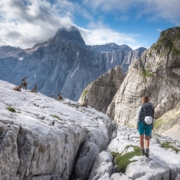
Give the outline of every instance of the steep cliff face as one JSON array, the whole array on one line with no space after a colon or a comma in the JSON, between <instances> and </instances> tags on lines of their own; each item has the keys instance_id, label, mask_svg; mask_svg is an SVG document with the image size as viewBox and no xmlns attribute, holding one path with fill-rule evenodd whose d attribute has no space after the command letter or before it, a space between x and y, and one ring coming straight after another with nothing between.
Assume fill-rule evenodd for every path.
<instances>
[{"instance_id":1,"label":"steep cliff face","mask_svg":"<svg viewBox=\"0 0 180 180\"><path fill-rule=\"evenodd\" d=\"M125 45L119 46L113 43L100 46L89 46L85 45L84 41L81 36L79 32L74 26L68 29L59 29L54 37L48 41L36 45L32 48L27 49L23 51L26 54L19 60L17 56L17 52L14 56L12 52L10 56L6 56L10 51L10 50L4 54L3 58L0 58L0 66L1 70L0 75L0 79L8 81L15 84L20 85L22 77L28 77L28 88L30 89L37 85L40 92L49 96L53 94L54 96L61 92L66 97L73 100L78 100L83 89L91 82L99 77L110 69L118 65L122 65L123 72L126 72L132 58L124 65L123 63L127 55L133 50ZM140 55L143 52L139 51Z\"/></svg>"},{"instance_id":2,"label":"steep cliff face","mask_svg":"<svg viewBox=\"0 0 180 180\"><path fill-rule=\"evenodd\" d=\"M130 65L132 60L137 59L140 57L141 57L142 53L147 49L145 48L141 47L133 51L129 51L126 56L122 63L121 67L123 67L123 72L127 72L128 70L129 65Z\"/></svg>"},{"instance_id":3,"label":"steep cliff face","mask_svg":"<svg viewBox=\"0 0 180 180\"><path fill-rule=\"evenodd\" d=\"M26 53L23 49L19 48L17 48L9 46L3 46L1 47L0 48L0 59L3 58L10 57L19 58L23 58L26 54Z\"/></svg>"},{"instance_id":4,"label":"steep cliff face","mask_svg":"<svg viewBox=\"0 0 180 180\"><path fill-rule=\"evenodd\" d=\"M180 89L180 80L179 82L180 74L180 27L175 27L162 32L157 42L149 49L144 52L140 58L133 61L129 68L128 73L126 77L116 95L116 97L108 108L107 114L111 114L112 111L114 111L113 116L116 122L120 124L124 124L135 125L135 120L137 109L141 102L141 96L145 95L149 96L150 101L152 102L155 108L155 118L159 117L166 112L171 109L175 107L180 100L180 95L179 97ZM115 109L112 108L115 103Z\"/></svg>"},{"instance_id":5,"label":"steep cliff face","mask_svg":"<svg viewBox=\"0 0 180 180\"><path fill-rule=\"evenodd\" d=\"M81 103L85 102L86 103L97 110L102 112L105 113L106 113L107 108L111 102L113 98L120 86L124 79L125 75L124 75L120 66L116 66L115 68L111 69L103 75L99 77L99 78L88 85L82 93L80 98L79 101Z\"/></svg>"}]
</instances>

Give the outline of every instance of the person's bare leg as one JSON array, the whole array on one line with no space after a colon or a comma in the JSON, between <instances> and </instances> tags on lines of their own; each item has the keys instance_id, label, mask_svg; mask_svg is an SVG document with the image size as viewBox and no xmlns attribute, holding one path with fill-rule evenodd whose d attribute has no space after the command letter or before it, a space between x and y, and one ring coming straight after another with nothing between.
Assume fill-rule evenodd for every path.
<instances>
[{"instance_id":1,"label":"person's bare leg","mask_svg":"<svg viewBox=\"0 0 180 180\"><path fill-rule=\"evenodd\" d=\"M145 136L145 144L146 148L149 148L150 140L150 136Z\"/></svg>"},{"instance_id":2,"label":"person's bare leg","mask_svg":"<svg viewBox=\"0 0 180 180\"><path fill-rule=\"evenodd\" d=\"M150 140L150 136L145 136L145 140L146 152L145 153L146 157L149 157L149 148Z\"/></svg>"},{"instance_id":3,"label":"person's bare leg","mask_svg":"<svg viewBox=\"0 0 180 180\"><path fill-rule=\"evenodd\" d=\"M144 146L144 134L142 135L140 135L140 144L142 152L142 155L145 155Z\"/></svg>"},{"instance_id":4,"label":"person's bare leg","mask_svg":"<svg viewBox=\"0 0 180 180\"><path fill-rule=\"evenodd\" d=\"M140 145L143 150L144 148L144 134L142 135L140 135Z\"/></svg>"}]
</instances>

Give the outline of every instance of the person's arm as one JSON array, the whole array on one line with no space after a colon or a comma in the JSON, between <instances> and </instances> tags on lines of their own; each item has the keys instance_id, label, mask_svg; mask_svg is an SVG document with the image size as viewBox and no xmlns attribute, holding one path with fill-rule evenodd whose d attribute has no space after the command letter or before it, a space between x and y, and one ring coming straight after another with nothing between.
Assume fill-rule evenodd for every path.
<instances>
[{"instance_id":1,"label":"person's arm","mask_svg":"<svg viewBox=\"0 0 180 180\"><path fill-rule=\"evenodd\" d=\"M140 121L140 117L141 111L142 106L141 105L138 109L137 113L137 117L136 122L137 128L138 130L138 125Z\"/></svg>"},{"instance_id":2,"label":"person's arm","mask_svg":"<svg viewBox=\"0 0 180 180\"><path fill-rule=\"evenodd\" d=\"M155 122L154 113L155 113L154 110L154 106L153 109L153 119L152 130L153 130Z\"/></svg>"},{"instance_id":3,"label":"person's arm","mask_svg":"<svg viewBox=\"0 0 180 180\"><path fill-rule=\"evenodd\" d=\"M152 105L153 109L153 119L154 117L154 107Z\"/></svg>"}]
</instances>

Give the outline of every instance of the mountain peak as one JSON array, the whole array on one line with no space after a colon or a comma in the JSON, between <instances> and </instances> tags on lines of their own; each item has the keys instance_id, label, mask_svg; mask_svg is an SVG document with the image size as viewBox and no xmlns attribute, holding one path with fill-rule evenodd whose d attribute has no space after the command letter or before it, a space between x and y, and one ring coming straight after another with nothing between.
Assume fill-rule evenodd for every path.
<instances>
[{"instance_id":1,"label":"mountain peak","mask_svg":"<svg viewBox=\"0 0 180 180\"><path fill-rule=\"evenodd\" d=\"M66 38L66 39L78 42L79 43L85 45L85 43L82 37L81 36L81 35L79 31L76 27L72 26L69 28L67 28L63 27L65 28L60 28L57 32L55 36L55 38L60 37Z\"/></svg>"}]
</instances>

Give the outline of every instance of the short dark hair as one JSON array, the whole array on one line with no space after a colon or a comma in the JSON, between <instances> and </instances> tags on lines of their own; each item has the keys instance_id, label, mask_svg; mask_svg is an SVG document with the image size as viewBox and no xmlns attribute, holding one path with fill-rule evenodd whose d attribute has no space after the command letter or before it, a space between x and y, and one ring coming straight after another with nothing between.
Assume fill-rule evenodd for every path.
<instances>
[{"instance_id":1,"label":"short dark hair","mask_svg":"<svg viewBox=\"0 0 180 180\"><path fill-rule=\"evenodd\" d=\"M148 102L148 96L143 96L142 99L143 104L144 103Z\"/></svg>"}]
</instances>

